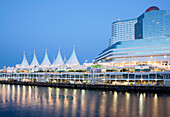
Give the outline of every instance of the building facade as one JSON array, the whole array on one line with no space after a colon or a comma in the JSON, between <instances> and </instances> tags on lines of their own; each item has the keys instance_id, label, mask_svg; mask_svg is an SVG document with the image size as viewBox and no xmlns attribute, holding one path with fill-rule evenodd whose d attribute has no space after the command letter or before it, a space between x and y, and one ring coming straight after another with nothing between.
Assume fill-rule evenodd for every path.
<instances>
[{"instance_id":1,"label":"building facade","mask_svg":"<svg viewBox=\"0 0 170 117\"><path fill-rule=\"evenodd\" d=\"M100 54L96 57L96 61L101 62L111 62L113 65L118 66L130 65L143 64L153 64L156 66L160 67L169 68L170 66L170 37L160 38L160 37L158 38L142 39L126 41L117 42L117 43L106 49Z\"/></svg>"},{"instance_id":2,"label":"building facade","mask_svg":"<svg viewBox=\"0 0 170 117\"><path fill-rule=\"evenodd\" d=\"M96 62L101 63L108 62L112 64L114 66L125 66L127 65L132 66L130 65L145 64L150 65L158 67L162 69L170 69L170 19L170 15L169 15L167 10L159 10L159 8L155 7L151 7L146 10L146 12L139 17L138 16L138 21L135 25L135 31L134 31L136 39L132 40L122 41L118 41L104 50L95 58Z\"/></svg>"},{"instance_id":3,"label":"building facade","mask_svg":"<svg viewBox=\"0 0 170 117\"><path fill-rule=\"evenodd\" d=\"M142 15L137 18L138 22L135 25L135 39L151 38L158 37L165 37L170 35L170 14L168 14L168 10L161 10L157 7L153 6L153 7L148 8Z\"/></svg>"},{"instance_id":4,"label":"building facade","mask_svg":"<svg viewBox=\"0 0 170 117\"><path fill-rule=\"evenodd\" d=\"M137 19L120 20L118 18L118 20L112 23L112 36L109 41L109 46L110 46L116 43L116 42L129 40L133 40L135 39L135 35L134 31L136 22L137 24Z\"/></svg>"}]
</instances>

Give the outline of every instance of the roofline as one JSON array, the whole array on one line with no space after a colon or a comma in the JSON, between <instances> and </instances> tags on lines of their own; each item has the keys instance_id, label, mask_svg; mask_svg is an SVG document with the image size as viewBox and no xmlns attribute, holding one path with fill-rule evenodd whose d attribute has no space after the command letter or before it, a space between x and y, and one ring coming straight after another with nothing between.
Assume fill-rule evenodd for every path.
<instances>
[{"instance_id":1,"label":"roofline","mask_svg":"<svg viewBox=\"0 0 170 117\"><path fill-rule=\"evenodd\" d=\"M114 21L112 24L114 23L121 22L123 22L133 20L137 20L137 18L134 18L125 20Z\"/></svg>"}]
</instances>

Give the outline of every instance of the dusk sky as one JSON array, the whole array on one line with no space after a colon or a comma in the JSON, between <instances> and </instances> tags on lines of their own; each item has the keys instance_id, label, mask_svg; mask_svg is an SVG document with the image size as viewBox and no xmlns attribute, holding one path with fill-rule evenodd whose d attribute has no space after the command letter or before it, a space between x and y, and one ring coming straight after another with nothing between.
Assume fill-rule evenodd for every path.
<instances>
[{"instance_id":1,"label":"dusk sky","mask_svg":"<svg viewBox=\"0 0 170 117\"><path fill-rule=\"evenodd\" d=\"M47 48L50 61L53 62L54 57L56 57L58 52L58 48L61 47L61 54L63 58L65 54L67 61L72 53L73 45L75 45L76 49L76 53L79 60L81 64L86 60L91 63L99 53L104 49L108 47L109 43L109 39L111 36L111 28L112 22L117 20L118 18L121 20L127 19L136 18L142 14L148 7L152 6L156 6L162 9L166 10L170 10L170 0L0 0L0 38L1 42L0 61L0 69L4 66L13 66L22 62L23 52L25 50L28 62L31 63L33 56L33 52L35 49L39 63L41 63L44 57L45 49Z\"/></svg>"}]
</instances>

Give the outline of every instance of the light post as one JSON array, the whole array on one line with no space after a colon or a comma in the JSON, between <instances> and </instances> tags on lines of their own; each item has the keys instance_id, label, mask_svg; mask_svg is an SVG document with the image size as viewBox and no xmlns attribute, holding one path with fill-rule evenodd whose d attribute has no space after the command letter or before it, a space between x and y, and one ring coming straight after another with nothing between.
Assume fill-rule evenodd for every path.
<instances>
[{"instance_id":1,"label":"light post","mask_svg":"<svg viewBox=\"0 0 170 117\"><path fill-rule=\"evenodd\" d=\"M92 73L92 85L94 85L94 80L93 82L94 76L94 74L95 68L91 69L93 70ZM96 60L92 60L94 64L94 62Z\"/></svg>"},{"instance_id":2,"label":"light post","mask_svg":"<svg viewBox=\"0 0 170 117\"><path fill-rule=\"evenodd\" d=\"M140 72L141 72L141 85L142 85L142 81L144 80L142 78L143 77L143 71L141 71L143 69L143 65L141 63ZM142 63L142 62L141 62Z\"/></svg>"},{"instance_id":3,"label":"light post","mask_svg":"<svg viewBox=\"0 0 170 117\"><path fill-rule=\"evenodd\" d=\"M94 80L93 82L94 78L95 68L93 68L93 70L92 74L93 74L92 79L92 83L94 86Z\"/></svg>"},{"instance_id":4,"label":"light post","mask_svg":"<svg viewBox=\"0 0 170 117\"><path fill-rule=\"evenodd\" d=\"M46 82L48 82L47 71L45 66L45 76Z\"/></svg>"}]
</instances>

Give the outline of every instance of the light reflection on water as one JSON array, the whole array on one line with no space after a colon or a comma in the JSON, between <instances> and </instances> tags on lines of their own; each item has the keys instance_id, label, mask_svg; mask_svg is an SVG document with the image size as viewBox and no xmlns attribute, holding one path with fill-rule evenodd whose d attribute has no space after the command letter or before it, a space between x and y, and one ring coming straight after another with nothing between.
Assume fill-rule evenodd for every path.
<instances>
[{"instance_id":1,"label":"light reflection on water","mask_svg":"<svg viewBox=\"0 0 170 117\"><path fill-rule=\"evenodd\" d=\"M151 116L155 117L170 116L170 94L165 94L143 93L133 93L125 92L107 91L89 90L85 90L60 88L42 87L30 86L8 85L4 85L0 84L0 115L3 116L44 116L42 117L49 116L62 116L66 117L70 116L85 117L94 117L98 116L102 117L111 116L122 116L137 117L135 116L144 117Z\"/></svg>"}]
</instances>

